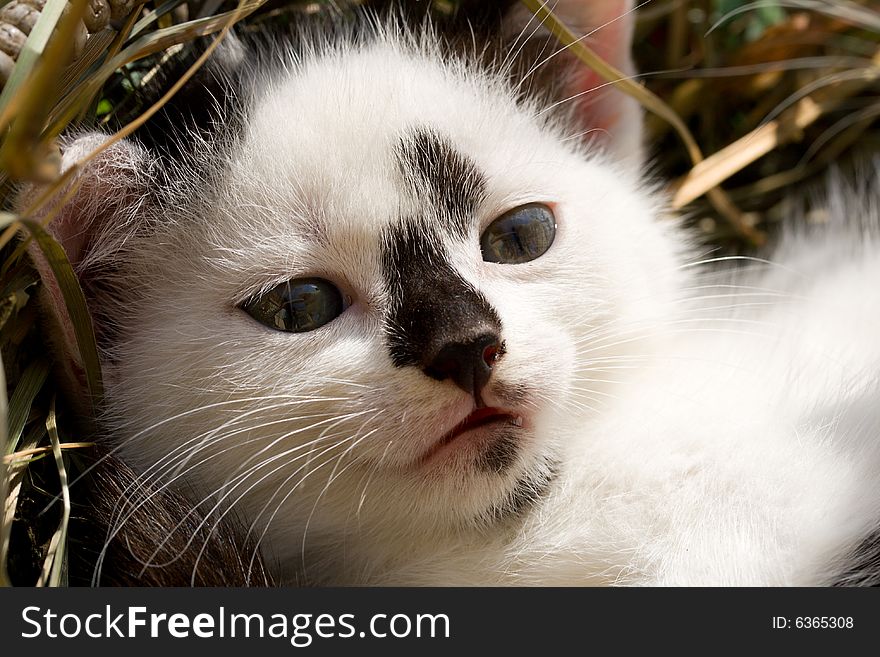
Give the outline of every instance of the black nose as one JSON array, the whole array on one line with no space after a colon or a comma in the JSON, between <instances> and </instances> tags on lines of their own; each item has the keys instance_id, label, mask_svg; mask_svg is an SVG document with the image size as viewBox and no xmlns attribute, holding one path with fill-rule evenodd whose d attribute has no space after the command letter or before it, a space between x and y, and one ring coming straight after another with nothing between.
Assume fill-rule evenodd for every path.
<instances>
[{"instance_id":1,"label":"black nose","mask_svg":"<svg viewBox=\"0 0 880 657\"><path fill-rule=\"evenodd\" d=\"M438 380L450 379L463 390L477 397L489 380L495 364L504 354L504 345L496 334L487 333L465 342L451 342L442 347L434 358L424 369L425 374Z\"/></svg>"}]
</instances>

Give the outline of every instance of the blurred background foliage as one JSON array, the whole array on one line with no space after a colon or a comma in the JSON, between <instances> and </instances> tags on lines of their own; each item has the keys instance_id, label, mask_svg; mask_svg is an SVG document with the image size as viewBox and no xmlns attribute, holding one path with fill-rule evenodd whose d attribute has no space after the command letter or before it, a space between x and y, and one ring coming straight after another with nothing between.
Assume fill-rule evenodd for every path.
<instances>
[{"instance_id":1,"label":"blurred background foliage","mask_svg":"<svg viewBox=\"0 0 880 657\"><path fill-rule=\"evenodd\" d=\"M17 215L11 200L16 185L31 180L60 188L57 138L72 121L108 126L134 123L149 109L139 92L197 37L216 32L234 18L246 18L242 29L257 29L265 21L286 22L303 13L349 9L355 2L180 0L4 0L0 6L0 203L0 356L0 445L3 449L0 467L0 583L65 585L69 553L67 531L71 516L89 515L66 482L84 468L79 456L89 453L88 427L55 392L48 337L40 331L34 296L41 282L25 254L28 241L36 238L47 255L58 246L28 218L38 207ZM641 83L680 117L707 159L697 165L668 121L649 113L646 126L653 173L668 184L673 206L720 252L748 252L759 248L785 219L823 222L821 206L810 207L803 192L823 181L835 166L858 176L860 164L880 153L880 7L877 0L648 0L639 5L635 53ZM92 399L100 396L100 371L84 305L64 254L56 254L52 266L65 297L86 367L97 368L90 382ZM433 9L440 17L458 11L457 0L433 0Z\"/></svg>"}]
</instances>

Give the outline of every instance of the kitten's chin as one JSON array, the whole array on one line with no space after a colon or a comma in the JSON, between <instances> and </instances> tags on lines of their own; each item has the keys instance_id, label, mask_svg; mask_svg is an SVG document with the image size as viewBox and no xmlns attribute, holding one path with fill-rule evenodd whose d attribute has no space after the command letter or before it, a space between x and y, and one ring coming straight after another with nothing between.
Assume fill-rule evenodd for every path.
<instances>
[{"instance_id":1,"label":"kitten's chin","mask_svg":"<svg viewBox=\"0 0 880 657\"><path fill-rule=\"evenodd\" d=\"M409 518L415 527L426 521L432 528L445 525L454 531L492 524L522 515L545 495L557 469L554 444L537 429L534 404L527 404L524 393L515 398L487 393L484 406L457 409L457 413L448 413L456 424L433 430L438 432L404 471L405 487L410 492L405 497L417 503L407 505ZM425 427L426 435L431 427Z\"/></svg>"},{"instance_id":2,"label":"kitten's chin","mask_svg":"<svg viewBox=\"0 0 880 657\"><path fill-rule=\"evenodd\" d=\"M476 467L481 472L501 474L511 466L530 431L522 414L514 411L496 407L482 407L472 411L451 430L438 438L418 460L416 467L421 470L434 470L448 468Z\"/></svg>"}]
</instances>

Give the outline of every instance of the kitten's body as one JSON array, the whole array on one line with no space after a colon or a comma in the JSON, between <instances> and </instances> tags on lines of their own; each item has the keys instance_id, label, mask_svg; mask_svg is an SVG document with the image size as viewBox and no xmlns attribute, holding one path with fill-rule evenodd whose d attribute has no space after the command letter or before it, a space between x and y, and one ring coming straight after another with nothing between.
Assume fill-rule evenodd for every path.
<instances>
[{"instance_id":1,"label":"kitten's body","mask_svg":"<svg viewBox=\"0 0 880 657\"><path fill-rule=\"evenodd\" d=\"M459 59L437 44L432 32L417 37L393 24L356 43L314 49L271 73L247 73L231 129L212 134L164 171L161 192L109 217L80 206L74 219L97 236L77 259L84 279L101 278L90 292L107 352L108 431L119 439L121 455L147 476L174 486L178 477L206 493L203 508L233 506L262 540L283 581L340 584L830 584L850 570L849 556L878 528L880 502L880 302L871 283L880 280L877 206L870 201L837 213L862 212L865 222L829 227L833 235L794 237L774 262L726 272L712 271L662 211L662 200L638 181L638 113L618 96L559 115L545 110L549 102L513 94L509 67L484 67L479 49ZM314 332L294 334L269 330L238 307L283 281L316 276L332 281L351 303L342 315ZM554 246L538 259L514 266L483 262L479 239L489 223L512 207L537 202L552 206L558 225ZM499 330L502 353L480 398L428 373L431 349L470 330L472 324ZM160 166L147 148L129 145L101 171L154 170ZM505 409L506 419L443 442L481 404ZM606 23L601 12L572 1L561 8L590 25ZM100 140L85 136L69 147L71 162ZM582 141L583 126L609 131L609 140ZM605 50L626 70L628 58L616 42ZM608 19L623 15L623 3L600 4Z\"/></svg>"},{"instance_id":2,"label":"kitten's body","mask_svg":"<svg viewBox=\"0 0 880 657\"><path fill-rule=\"evenodd\" d=\"M877 583L876 554L858 553L858 544L877 530L880 465L880 412L878 397L880 299L859 287L880 280L880 254L876 226L864 231L843 221L796 240L779 250L773 264L749 264L735 272L695 274L688 299L656 331L657 343L595 366L595 380L614 380L608 388L593 384L596 417L574 424L558 423L559 471L547 497L525 519L462 538L457 534L441 541L433 534L420 544L411 535L395 544L384 537L360 561L353 557L365 536L355 533L342 561L332 562L324 572L345 573L343 581L379 584L482 584L819 585L835 583ZM859 216L877 222L877 207L872 203L849 207L837 197L833 206L836 217ZM853 557L869 570L849 570ZM612 332L614 341L632 338L632 334Z\"/></svg>"},{"instance_id":3,"label":"kitten's body","mask_svg":"<svg viewBox=\"0 0 880 657\"><path fill-rule=\"evenodd\" d=\"M425 558L405 565L405 578L420 583L610 584L801 585L877 581L875 573L850 573L851 581L842 578L859 538L876 531L880 423L877 382L880 350L874 338L880 317L879 300L841 291L856 281L880 280L880 258L875 252L812 276L786 272L783 286L776 271L730 278L739 286L700 290L714 297L710 306L732 308L681 314L681 333L659 348L634 359L620 359L635 370L624 376L612 369L603 376L621 380L608 398L598 400L598 417L570 429L558 479L546 501L519 527L472 547L451 541L441 553L435 544L425 547ZM814 258L823 256L815 243L805 246ZM389 569L394 575L379 582L401 582L399 571Z\"/></svg>"}]
</instances>

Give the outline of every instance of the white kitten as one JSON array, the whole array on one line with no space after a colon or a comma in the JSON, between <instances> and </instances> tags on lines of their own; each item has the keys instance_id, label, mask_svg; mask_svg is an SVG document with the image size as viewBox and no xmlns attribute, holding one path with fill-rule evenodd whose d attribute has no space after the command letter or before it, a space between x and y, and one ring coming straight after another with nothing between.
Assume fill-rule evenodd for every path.
<instances>
[{"instance_id":1,"label":"white kitten","mask_svg":"<svg viewBox=\"0 0 880 657\"><path fill-rule=\"evenodd\" d=\"M265 49L259 66L241 48L227 51L221 122L162 160L148 142L118 144L83 173L84 189L54 224L89 293L104 351L108 409L103 428L147 481L195 487L202 510L234 508L277 565L281 581L332 584L819 584L877 579L851 561L880 520L880 314L876 187L855 205L831 203L843 220L822 233L791 236L772 262L721 271L700 258L664 211L664 199L640 180L640 117L633 102L611 88L554 106L557 100L597 87L601 81L564 53L524 76L557 46L517 8L500 24L500 58L470 46L458 53L429 28L412 32L396 20L372 21L363 33L301 36L295 50ZM629 71L630 1L559 0L558 13L583 33L598 27L591 44L622 70ZM90 134L67 145L68 165L104 139ZM557 89L533 88L539 76L555 81Z\"/></svg>"}]
</instances>

